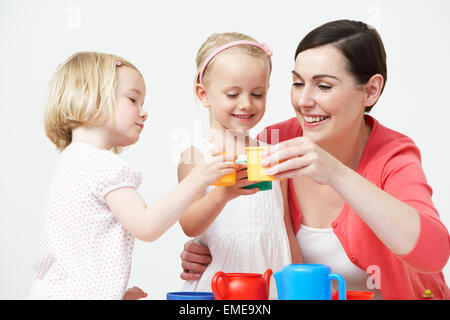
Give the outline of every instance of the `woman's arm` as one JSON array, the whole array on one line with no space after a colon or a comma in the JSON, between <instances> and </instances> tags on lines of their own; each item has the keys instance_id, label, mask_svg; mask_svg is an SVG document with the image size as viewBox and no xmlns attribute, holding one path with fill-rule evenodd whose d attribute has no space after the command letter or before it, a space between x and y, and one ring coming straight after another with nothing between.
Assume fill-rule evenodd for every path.
<instances>
[{"instance_id":1,"label":"woman's arm","mask_svg":"<svg viewBox=\"0 0 450 320\"><path fill-rule=\"evenodd\" d=\"M306 137L299 137L279 144L273 147L268 151L266 160L261 162L265 167L277 162L271 159L287 160L269 169L265 173L276 175L277 178L290 178L301 175L308 176L317 183L331 185L376 234L383 243L394 253L399 255L408 253L412 250L417 242L420 231L420 220L417 212L410 206L395 198L379 188L342 163Z\"/></svg>"},{"instance_id":2,"label":"woman's arm","mask_svg":"<svg viewBox=\"0 0 450 320\"><path fill-rule=\"evenodd\" d=\"M286 179L281 182L281 187L283 196L284 208L284 221L285 225L290 246L292 262L294 264L298 264L303 263L303 260L300 247L296 237L294 231L290 214L289 204L288 199L288 180Z\"/></svg>"},{"instance_id":3,"label":"woman's arm","mask_svg":"<svg viewBox=\"0 0 450 320\"><path fill-rule=\"evenodd\" d=\"M415 246L419 237L420 229L420 221L418 213L415 209L399 200L376 186L353 170L343 165L335 174L335 176L330 186L334 188L354 211L358 213L361 218L377 236L394 254L401 255L409 253Z\"/></svg>"}]
</instances>

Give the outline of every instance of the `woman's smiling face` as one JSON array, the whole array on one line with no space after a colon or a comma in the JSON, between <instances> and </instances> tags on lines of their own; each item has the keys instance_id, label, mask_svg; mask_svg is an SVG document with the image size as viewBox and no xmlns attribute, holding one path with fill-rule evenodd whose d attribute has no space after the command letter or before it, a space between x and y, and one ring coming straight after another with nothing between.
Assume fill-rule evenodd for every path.
<instances>
[{"instance_id":1,"label":"woman's smiling face","mask_svg":"<svg viewBox=\"0 0 450 320\"><path fill-rule=\"evenodd\" d=\"M348 70L348 63L338 48L331 45L325 45L300 52L297 57L292 75L293 83L291 91L291 101L296 113L299 122L303 130L303 135L311 138L314 142L327 144L341 141L344 136L354 130L358 130L363 119L366 97L364 86L357 84L355 78Z\"/></svg>"}]
</instances>

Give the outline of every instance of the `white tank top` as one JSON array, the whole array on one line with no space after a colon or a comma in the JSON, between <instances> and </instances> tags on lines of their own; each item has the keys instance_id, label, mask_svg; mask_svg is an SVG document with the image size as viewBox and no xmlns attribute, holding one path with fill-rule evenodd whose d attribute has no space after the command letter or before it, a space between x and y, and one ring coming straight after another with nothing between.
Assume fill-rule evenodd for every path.
<instances>
[{"instance_id":1,"label":"white tank top","mask_svg":"<svg viewBox=\"0 0 450 320\"><path fill-rule=\"evenodd\" d=\"M337 273L343 276L346 282L347 290L352 291L371 291L375 292L373 299L378 300L383 299L380 291L376 289L368 289L367 284L367 280L370 275L352 263L334 232L332 228L312 228L302 224L297 232L296 237L301 249L304 263L321 264L329 266L333 273ZM337 290L337 283L333 280L333 288Z\"/></svg>"}]
</instances>

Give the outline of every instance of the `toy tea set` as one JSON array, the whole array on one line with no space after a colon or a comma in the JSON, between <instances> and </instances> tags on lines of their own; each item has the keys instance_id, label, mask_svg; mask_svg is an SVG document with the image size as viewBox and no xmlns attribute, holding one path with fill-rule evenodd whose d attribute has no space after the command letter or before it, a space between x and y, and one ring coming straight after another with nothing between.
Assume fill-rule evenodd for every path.
<instances>
[{"instance_id":1,"label":"toy tea set","mask_svg":"<svg viewBox=\"0 0 450 320\"><path fill-rule=\"evenodd\" d=\"M346 284L344 279L341 275L331 272L330 267L320 264L292 264L275 273L269 268L264 274L250 273L226 273L219 271L213 277L211 283L212 292L175 292L167 293L167 300L269 300L270 279L273 273L276 283L279 300L333 300L344 300L348 299L361 300L372 300L373 292L346 291ZM247 160L237 158L236 163L247 162L248 180L259 182L245 187L249 189L258 188L262 191L272 189L272 181L277 180L272 176L266 175L260 161L260 154L266 147L247 147ZM212 185L216 186L229 186L236 183L236 172L224 176ZM332 293L332 280L336 280L338 284L338 292Z\"/></svg>"},{"instance_id":2,"label":"toy tea set","mask_svg":"<svg viewBox=\"0 0 450 320\"><path fill-rule=\"evenodd\" d=\"M371 300L374 294L373 292L357 291L346 291L346 284L344 279L340 274L332 273L330 267L320 264L290 264L274 274L270 268L264 274L250 273L226 273L219 271L213 277L211 283L212 292L175 292L167 294L167 300L269 300L269 295L270 279L273 273L276 283L278 295L278 300ZM332 291L332 280L338 281L338 291L334 293Z\"/></svg>"}]
</instances>

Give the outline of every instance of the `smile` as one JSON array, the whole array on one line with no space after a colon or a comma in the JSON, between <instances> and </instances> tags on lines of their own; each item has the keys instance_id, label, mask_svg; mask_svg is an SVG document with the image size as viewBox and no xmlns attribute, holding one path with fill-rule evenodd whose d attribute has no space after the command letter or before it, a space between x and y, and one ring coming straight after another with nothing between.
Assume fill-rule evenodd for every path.
<instances>
[{"instance_id":1,"label":"smile","mask_svg":"<svg viewBox=\"0 0 450 320\"><path fill-rule=\"evenodd\" d=\"M306 126L310 127L319 125L330 117L328 116L309 116L303 115L305 122L305 126Z\"/></svg>"},{"instance_id":2,"label":"smile","mask_svg":"<svg viewBox=\"0 0 450 320\"><path fill-rule=\"evenodd\" d=\"M256 115L254 114L232 114L232 116L240 120L241 121L247 121L251 119Z\"/></svg>"}]
</instances>

